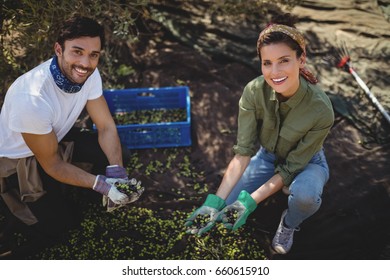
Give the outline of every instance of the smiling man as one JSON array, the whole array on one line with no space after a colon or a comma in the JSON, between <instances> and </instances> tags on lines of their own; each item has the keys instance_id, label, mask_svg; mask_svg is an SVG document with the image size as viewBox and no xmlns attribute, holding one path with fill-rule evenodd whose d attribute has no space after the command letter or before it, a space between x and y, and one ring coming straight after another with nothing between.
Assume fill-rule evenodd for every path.
<instances>
[{"instance_id":1,"label":"smiling man","mask_svg":"<svg viewBox=\"0 0 390 280\"><path fill-rule=\"evenodd\" d=\"M123 205L135 201L116 189L115 182L128 180L128 176L123 161L122 149L115 125L102 93L102 81L97 67L104 43L104 28L94 20L84 17L74 17L64 22L54 46L55 56L21 76L11 85L6 95L0 118L0 184L1 198L10 211L10 220L29 226L37 236L54 237L63 231L65 224L70 218L61 194L63 184L92 189L108 198L114 203ZM84 107L99 131L97 134L83 132L74 128L75 123ZM10 222L0 233L0 255L13 252L7 246L15 222ZM93 163L91 174L71 163L75 161Z\"/></svg>"}]
</instances>

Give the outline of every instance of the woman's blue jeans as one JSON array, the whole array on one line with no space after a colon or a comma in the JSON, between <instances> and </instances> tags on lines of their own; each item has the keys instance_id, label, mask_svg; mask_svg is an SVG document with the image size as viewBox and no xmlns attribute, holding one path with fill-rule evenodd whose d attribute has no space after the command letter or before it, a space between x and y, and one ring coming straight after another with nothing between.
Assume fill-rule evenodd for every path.
<instances>
[{"instance_id":1,"label":"woman's blue jeans","mask_svg":"<svg viewBox=\"0 0 390 280\"><path fill-rule=\"evenodd\" d=\"M329 178L329 169L323 149L314 155L304 170L299 173L292 182L289 187L290 193L288 199L288 210L284 220L285 224L290 228L297 228L306 219L315 213L320 207L322 200L321 198L324 186ZM263 148L260 148L256 155L252 157L250 162L244 173L226 200L227 205L235 201L242 190L252 193L270 179L275 173L275 154L268 152Z\"/></svg>"}]
</instances>

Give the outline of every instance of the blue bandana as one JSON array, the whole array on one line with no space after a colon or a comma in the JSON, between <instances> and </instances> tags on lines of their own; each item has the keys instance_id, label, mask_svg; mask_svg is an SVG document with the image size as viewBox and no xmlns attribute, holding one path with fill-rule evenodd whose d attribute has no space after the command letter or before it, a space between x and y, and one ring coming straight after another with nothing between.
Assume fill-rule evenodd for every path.
<instances>
[{"instance_id":1,"label":"blue bandana","mask_svg":"<svg viewBox=\"0 0 390 280\"><path fill-rule=\"evenodd\" d=\"M55 82L60 89L67 93L76 93L80 91L84 83L80 84L74 83L69 80L61 71L59 65L58 66L57 56L54 56L51 63L50 68L51 73Z\"/></svg>"}]
</instances>

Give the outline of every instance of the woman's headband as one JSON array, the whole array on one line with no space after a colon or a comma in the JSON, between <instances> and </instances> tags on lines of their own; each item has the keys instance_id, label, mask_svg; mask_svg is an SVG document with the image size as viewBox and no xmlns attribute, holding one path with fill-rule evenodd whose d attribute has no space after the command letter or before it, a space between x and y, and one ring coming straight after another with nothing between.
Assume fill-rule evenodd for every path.
<instances>
[{"instance_id":1,"label":"woman's headband","mask_svg":"<svg viewBox=\"0 0 390 280\"><path fill-rule=\"evenodd\" d=\"M306 46L304 37L302 33L297 29L296 28L285 25L277 24L270 24L260 33L259 37L259 41L261 41L264 39L265 35L275 32L280 32L288 36L298 43L298 44L301 48L303 51L303 53L307 53L305 48Z\"/></svg>"}]
</instances>

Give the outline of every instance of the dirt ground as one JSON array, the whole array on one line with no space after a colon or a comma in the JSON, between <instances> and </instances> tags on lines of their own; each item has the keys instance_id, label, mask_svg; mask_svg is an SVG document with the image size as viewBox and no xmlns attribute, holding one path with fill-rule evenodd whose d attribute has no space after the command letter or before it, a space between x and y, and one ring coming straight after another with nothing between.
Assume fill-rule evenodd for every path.
<instances>
[{"instance_id":1,"label":"dirt ground","mask_svg":"<svg viewBox=\"0 0 390 280\"><path fill-rule=\"evenodd\" d=\"M390 200L390 143L389 139L390 126L370 103L362 90L350 74L325 63L323 58L331 54L331 45L336 46L343 41L347 44L355 69L386 108L390 107L388 71L390 27L387 15L383 13L388 5L383 0L379 6L376 1L328 1L306 1L301 5L291 11L301 18L299 26L304 32L308 41L308 65L318 76L321 84L335 103L336 121L325 144L325 148L332 175L324 190L322 207L316 214L308 219L297 233L291 253L285 256L272 256L273 258L296 259L368 259L389 258ZM172 30L163 29L162 40L145 39L143 49L133 49L136 62L135 67L141 69L139 77L140 87L172 86L183 83L189 86L191 91L193 142L191 161L199 170L206 170L206 181L211 185L210 192L215 192L226 167L233 154L231 148L235 141L237 106L244 85L259 74L255 51L255 40L260 29L243 24L231 27L234 32L242 28L242 33L236 33L242 40L235 38L235 43L254 48L242 60L226 56L217 56L207 50L202 54L193 50L196 44L201 45L200 40L206 32L212 33L211 28L204 27L201 34L191 37L192 41L176 37ZM259 229L259 235L268 246L278 224L282 210L286 207L286 196L280 193L261 204L254 214L256 221L251 223ZM150 207L158 207L149 196L161 188L160 184L150 182L150 187L141 203ZM174 206L185 209L191 208L196 202ZM215 36L222 41L228 38L226 34L220 33ZM154 182L161 182L162 178L154 178ZM211 22L209 26L217 23ZM194 33L193 29L186 27Z\"/></svg>"}]
</instances>

